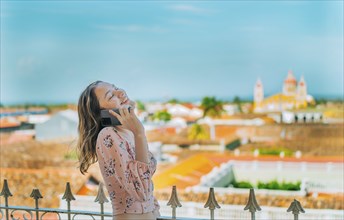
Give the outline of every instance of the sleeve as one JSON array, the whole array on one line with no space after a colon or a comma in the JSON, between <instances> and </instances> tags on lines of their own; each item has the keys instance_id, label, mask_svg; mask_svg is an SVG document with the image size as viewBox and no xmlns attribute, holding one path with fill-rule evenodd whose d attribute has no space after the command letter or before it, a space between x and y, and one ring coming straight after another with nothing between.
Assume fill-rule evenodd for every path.
<instances>
[{"instance_id":1,"label":"sleeve","mask_svg":"<svg viewBox=\"0 0 344 220\"><path fill-rule=\"evenodd\" d=\"M128 150L129 143L110 127L106 127L100 132L97 139L97 151L100 167L107 182L118 183L120 188L124 188L126 192L140 202L146 201L152 191L150 181L151 183L152 171L155 170L151 163L149 164L136 160L129 154Z\"/></svg>"},{"instance_id":2,"label":"sleeve","mask_svg":"<svg viewBox=\"0 0 344 220\"><path fill-rule=\"evenodd\" d=\"M152 176L155 172L156 170L157 162L152 153L149 151L148 154L150 162L149 163L149 169L151 176L149 177L153 177Z\"/></svg>"}]
</instances>

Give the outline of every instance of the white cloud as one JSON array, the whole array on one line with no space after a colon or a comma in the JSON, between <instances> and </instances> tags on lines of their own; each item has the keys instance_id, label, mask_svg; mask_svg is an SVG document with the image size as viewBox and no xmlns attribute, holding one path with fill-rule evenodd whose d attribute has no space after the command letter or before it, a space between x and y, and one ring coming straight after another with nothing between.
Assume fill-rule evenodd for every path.
<instances>
[{"instance_id":1,"label":"white cloud","mask_svg":"<svg viewBox=\"0 0 344 220\"><path fill-rule=\"evenodd\" d=\"M177 11L181 11L197 13L205 13L210 11L199 7L198 7L191 5L172 5L168 7L171 9Z\"/></svg>"},{"instance_id":2,"label":"white cloud","mask_svg":"<svg viewBox=\"0 0 344 220\"><path fill-rule=\"evenodd\" d=\"M147 32L160 33L164 33L168 32L168 29L158 26L150 26L152 27L146 26L133 24L131 25L95 25L95 28L108 31L115 31L134 32Z\"/></svg>"},{"instance_id":3,"label":"white cloud","mask_svg":"<svg viewBox=\"0 0 344 220\"><path fill-rule=\"evenodd\" d=\"M21 57L17 62L17 68L19 71L19 72L23 74L32 72L39 64L39 62L35 57L31 56Z\"/></svg>"}]
</instances>

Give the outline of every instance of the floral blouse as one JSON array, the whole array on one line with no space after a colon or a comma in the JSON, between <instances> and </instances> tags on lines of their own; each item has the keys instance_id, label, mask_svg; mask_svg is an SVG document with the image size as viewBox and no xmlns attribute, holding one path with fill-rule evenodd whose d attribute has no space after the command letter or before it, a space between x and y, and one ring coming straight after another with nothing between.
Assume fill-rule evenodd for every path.
<instances>
[{"instance_id":1,"label":"floral blouse","mask_svg":"<svg viewBox=\"0 0 344 220\"><path fill-rule=\"evenodd\" d=\"M155 211L159 209L159 205L153 194L154 185L151 179L156 169L156 161L151 152L149 152L149 164L135 160L135 142L133 133L130 131L125 129L112 127L105 127L100 132L97 139L96 150L99 164L102 175L112 203L113 215L117 215L125 213L140 214Z\"/></svg>"}]
</instances>

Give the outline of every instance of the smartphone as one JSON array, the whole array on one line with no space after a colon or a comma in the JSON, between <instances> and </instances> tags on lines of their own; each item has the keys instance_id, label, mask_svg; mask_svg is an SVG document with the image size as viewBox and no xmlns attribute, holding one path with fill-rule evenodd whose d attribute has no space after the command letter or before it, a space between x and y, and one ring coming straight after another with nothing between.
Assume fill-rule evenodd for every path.
<instances>
[{"instance_id":1,"label":"smartphone","mask_svg":"<svg viewBox=\"0 0 344 220\"><path fill-rule=\"evenodd\" d=\"M114 116L113 115L109 113L109 109L104 109L106 110L101 110L100 114L101 118L101 124L103 127L110 126L116 126L121 125L120 121ZM120 114L119 109L117 108L113 109L112 110L118 114ZM130 111L130 106L128 109L129 113Z\"/></svg>"}]
</instances>

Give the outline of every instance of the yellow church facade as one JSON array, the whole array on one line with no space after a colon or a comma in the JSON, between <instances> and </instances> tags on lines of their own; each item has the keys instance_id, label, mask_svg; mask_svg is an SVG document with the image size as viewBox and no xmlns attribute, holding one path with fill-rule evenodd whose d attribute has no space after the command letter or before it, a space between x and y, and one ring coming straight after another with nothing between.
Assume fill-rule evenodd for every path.
<instances>
[{"instance_id":1,"label":"yellow church facade","mask_svg":"<svg viewBox=\"0 0 344 220\"><path fill-rule=\"evenodd\" d=\"M303 76L298 83L295 78L292 71L289 71L287 76L283 83L283 88L282 92L265 98L264 95L264 89L263 84L259 78L255 84L254 91L254 112L260 113L271 112L281 112L287 110L294 110L299 109L306 108L309 102L314 102L314 98L307 93L307 86Z\"/></svg>"}]
</instances>

